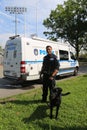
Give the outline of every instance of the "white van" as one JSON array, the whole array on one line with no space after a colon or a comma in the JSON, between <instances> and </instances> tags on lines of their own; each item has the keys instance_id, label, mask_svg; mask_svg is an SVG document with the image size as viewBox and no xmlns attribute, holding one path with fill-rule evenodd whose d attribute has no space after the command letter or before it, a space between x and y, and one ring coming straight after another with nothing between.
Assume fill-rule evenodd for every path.
<instances>
[{"instance_id":1,"label":"white van","mask_svg":"<svg viewBox=\"0 0 87 130\"><path fill-rule=\"evenodd\" d=\"M12 36L14 37L10 37L6 44L5 48L4 59L4 64L3 73L5 77L7 77L19 80L24 80L26 81L31 80L35 80L40 78L40 73L42 65L43 59L43 58L46 54L46 50L45 50L47 45L51 45L53 49L53 53L57 55L59 63L60 63L60 68L58 74L58 75L62 75L71 74L77 75L79 66L78 62L74 57L73 52L71 50L71 46L69 44L63 43L55 42L48 40L47 40L40 38L35 37L29 38L17 36Z\"/></svg>"}]
</instances>

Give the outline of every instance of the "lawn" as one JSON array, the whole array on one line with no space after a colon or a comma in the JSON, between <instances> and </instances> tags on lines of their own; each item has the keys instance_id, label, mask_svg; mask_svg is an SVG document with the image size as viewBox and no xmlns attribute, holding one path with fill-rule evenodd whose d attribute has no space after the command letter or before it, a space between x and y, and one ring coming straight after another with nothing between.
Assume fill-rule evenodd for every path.
<instances>
[{"instance_id":1,"label":"lawn","mask_svg":"<svg viewBox=\"0 0 87 130\"><path fill-rule=\"evenodd\" d=\"M68 91L72 93L71 94L67 96L62 97L62 101L61 106L59 112L59 116L58 120L52 119L49 118L49 112L50 112L49 108L46 103L42 103L40 102L42 91L42 89L40 88L36 88L31 90L27 93L18 95L16 96L10 97L6 99L0 99L0 130L87 130L87 75L82 75L80 76L79 76L64 80L61 80L57 82L57 86L61 86L62 90L63 88L63 93L68 92ZM55 108L54 110L54 115L55 113Z\"/></svg>"}]
</instances>

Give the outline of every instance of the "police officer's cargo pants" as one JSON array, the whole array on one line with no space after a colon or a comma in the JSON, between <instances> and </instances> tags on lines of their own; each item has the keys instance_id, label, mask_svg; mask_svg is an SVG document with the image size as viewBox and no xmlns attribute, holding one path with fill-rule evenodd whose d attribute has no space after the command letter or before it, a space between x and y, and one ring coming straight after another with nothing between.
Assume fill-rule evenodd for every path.
<instances>
[{"instance_id":1,"label":"police officer's cargo pants","mask_svg":"<svg viewBox=\"0 0 87 130\"><path fill-rule=\"evenodd\" d=\"M43 77L43 88L42 92L43 90L42 99L44 101L48 100L47 99L48 91L48 87L50 90L50 94L51 92L51 91L55 86L55 78L52 80L49 79L49 75L46 75L46 73Z\"/></svg>"}]
</instances>

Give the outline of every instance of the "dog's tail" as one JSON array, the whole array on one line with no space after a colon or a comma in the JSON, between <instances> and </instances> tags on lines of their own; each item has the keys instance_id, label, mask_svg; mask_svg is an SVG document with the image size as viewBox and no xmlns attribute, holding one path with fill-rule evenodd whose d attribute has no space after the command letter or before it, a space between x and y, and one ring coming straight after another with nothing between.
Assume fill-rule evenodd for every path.
<instances>
[{"instance_id":1,"label":"dog's tail","mask_svg":"<svg viewBox=\"0 0 87 130\"><path fill-rule=\"evenodd\" d=\"M66 92L68 93L62 93L62 96L65 96L70 94L70 92Z\"/></svg>"}]
</instances>

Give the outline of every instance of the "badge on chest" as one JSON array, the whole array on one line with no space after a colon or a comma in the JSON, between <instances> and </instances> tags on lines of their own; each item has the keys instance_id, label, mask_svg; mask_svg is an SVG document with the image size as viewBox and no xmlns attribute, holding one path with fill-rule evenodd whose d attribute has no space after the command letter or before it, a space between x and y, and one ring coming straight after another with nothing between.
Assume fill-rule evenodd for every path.
<instances>
[{"instance_id":1,"label":"badge on chest","mask_svg":"<svg viewBox=\"0 0 87 130\"><path fill-rule=\"evenodd\" d=\"M50 58L50 61L53 61L54 59L55 58Z\"/></svg>"}]
</instances>

